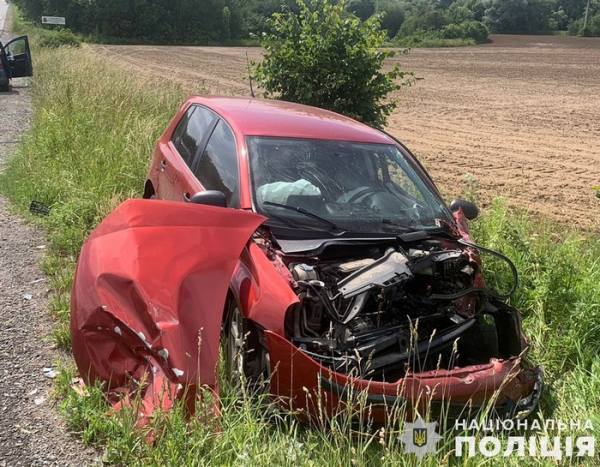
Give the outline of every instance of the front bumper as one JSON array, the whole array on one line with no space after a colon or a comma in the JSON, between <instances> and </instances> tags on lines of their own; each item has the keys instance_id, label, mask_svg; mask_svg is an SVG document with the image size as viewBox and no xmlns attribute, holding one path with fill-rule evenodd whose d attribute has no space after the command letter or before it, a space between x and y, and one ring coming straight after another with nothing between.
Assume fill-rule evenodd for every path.
<instances>
[{"instance_id":1,"label":"front bumper","mask_svg":"<svg viewBox=\"0 0 600 467\"><path fill-rule=\"evenodd\" d=\"M356 378L329 370L279 335L266 330L265 334L271 363L271 390L280 404L296 413L304 420L321 422L349 409L351 413L362 418L368 412L369 422L386 424L413 417L417 413L421 415L429 414L435 418L444 417L454 419L471 418L481 409L489 406L498 418L523 418L530 414L537 406L543 385L543 373L541 368L528 367L520 358L505 360L491 359L489 363L450 370L438 370L408 375L395 382L381 382Z\"/></svg>"}]
</instances>

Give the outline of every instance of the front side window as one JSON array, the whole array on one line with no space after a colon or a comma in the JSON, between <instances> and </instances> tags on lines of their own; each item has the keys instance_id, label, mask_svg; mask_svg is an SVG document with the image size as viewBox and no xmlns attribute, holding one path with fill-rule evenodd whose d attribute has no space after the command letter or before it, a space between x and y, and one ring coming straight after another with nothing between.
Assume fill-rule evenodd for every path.
<instances>
[{"instance_id":1,"label":"front side window","mask_svg":"<svg viewBox=\"0 0 600 467\"><path fill-rule=\"evenodd\" d=\"M195 106L191 106L178 124L173 134L172 141L177 151L185 162L191 169L195 157L198 151L203 148L205 143L211 132L218 117L212 112L202 107Z\"/></svg>"},{"instance_id":2,"label":"front side window","mask_svg":"<svg viewBox=\"0 0 600 467\"><path fill-rule=\"evenodd\" d=\"M439 219L452 222L451 216L441 199L427 185L397 146L393 145L283 138L249 137L247 141L248 146L254 205L258 212L277 219L285 218L297 224L305 224L313 228L324 228L324 219L344 230L375 233L402 232L408 229L437 229ZM290 207L303 209L322 218L314 219L294 211Z\"/></svg>"},{"instance_id":3,"label":"front side window","mask_svg":"<svg viewBox=\"0 0 600 467\"><path fill-rule=\"evenodd\" d=\"M7 48L8 50L7 51L9 55L19 55L25 53L27 49L26 45L26 41L24 37L23 39L19 40L16 40L8 44Z\"/></svg>"},{"instance_id":4,"label":"front side window","mask_svg":"<svg viewBox=\"0 0 600 467\"><path fill-rule=\"evenodd\" d=\"M233 132L221 119L213 131L200 159L200 163L195 171L196 176L204 188L208 190L217 190L224 193L229 207L236 207L239 202L239 180L237 150L235 139Z\"/></svg>"}]
</instances>

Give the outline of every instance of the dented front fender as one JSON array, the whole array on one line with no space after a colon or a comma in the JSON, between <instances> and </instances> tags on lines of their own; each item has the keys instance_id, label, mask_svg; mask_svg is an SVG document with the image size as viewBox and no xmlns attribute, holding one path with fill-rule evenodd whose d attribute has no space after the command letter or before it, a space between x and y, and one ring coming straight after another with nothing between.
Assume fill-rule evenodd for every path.
<instances>
[{"instance_id":1,"label":"dented front fender","mask_svg":"<svg viewBox=\"0 0 600 467\"><path fill-rule=\"evenodd\" d=\"M212 388L217 384L215 372L219 356L220 334L225 300L231 277L242 249L264 218L254 213L215 207L155 200L128 200L118 207L95 229L83 246L78 262L71 298L71 328L73 352L79 371L87 383L99 380L107 382L110 390L129 394L143 381L142 398L148 407L157 407L157 401L167 394L171 400L187 387L194 387L199 382ZM169 406L168 400L159 405Z\"/></svg>"}]
</instances>

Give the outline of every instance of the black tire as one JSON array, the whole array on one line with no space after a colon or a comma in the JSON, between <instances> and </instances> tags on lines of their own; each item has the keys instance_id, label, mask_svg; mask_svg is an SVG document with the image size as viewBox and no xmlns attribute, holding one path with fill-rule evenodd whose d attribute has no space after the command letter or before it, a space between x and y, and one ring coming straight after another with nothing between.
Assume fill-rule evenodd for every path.
<instances>
[{"instance_id":1,"label":"black tire","mask_svg":"<svg viewBox=\"0 0 600 467\"><path fill-rule=\"evenodd\" d=\"M233 386L244 384L246 389L250 389L251 392L258 391L264 388L267 371L266 364L266 349L261 345L258 331L254 325L243 317L240 307L235 300L230 300L223 328L223 365L224 375Z\"/></svg>"},{"instance_id":2,"label":"black tire","mask_svg":"<svg viewBox=\"0 0 600 467\"><path fill-rule=\"evenodd\" d=\"M8 82L7 82L4 84L0 85L0 92L9 92L10 90L10 86Z\"/></svg>"},{"instance_id":3,"label":"black tire","mask_svg":"<svg viewBox=\"0 0 600 467\"><path fill-rule=\"evenodd\" d=\"M246 361L247 345L245 341L246 330L244 324L243 316L239 307L233 300L230 304L227 315L225 334L224 338L225 342L225 370L226 374L234 383L240 381L246 377Z\"/></svg>"}]
</instances>

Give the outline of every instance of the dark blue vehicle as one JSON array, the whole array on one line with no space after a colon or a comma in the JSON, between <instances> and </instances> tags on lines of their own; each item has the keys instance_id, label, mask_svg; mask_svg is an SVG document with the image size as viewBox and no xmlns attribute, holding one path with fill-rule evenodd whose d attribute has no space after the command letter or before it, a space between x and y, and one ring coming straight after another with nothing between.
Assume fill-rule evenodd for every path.
<instances>
[{"instance_id":1,"label":"dark blue vehicle","mask_svg":"<svg viewBox=\"0 0 600 467\"><path fill-rule=\"evenodd\" d=\"M10 41L4 46L0 41L0 92L5 92L9 91L9 85L12 78L33 76L33 72L31 56L29 44L27 36L20 36Z\"/></svg>"}]
</instances>

